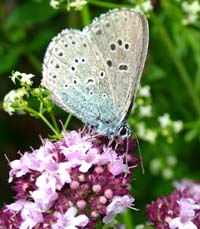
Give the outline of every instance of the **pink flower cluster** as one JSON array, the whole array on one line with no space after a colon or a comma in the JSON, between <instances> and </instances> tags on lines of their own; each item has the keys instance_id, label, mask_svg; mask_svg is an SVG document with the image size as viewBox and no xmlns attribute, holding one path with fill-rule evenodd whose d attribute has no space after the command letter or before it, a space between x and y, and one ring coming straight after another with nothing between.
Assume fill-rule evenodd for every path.
<instances>
[{"instance_id":1,"label":"pink flower cluster","mask_svg":"<svg viewBox=\"0 0 200 229\"><path fill-rule=\"evenodd\" d=\"M117 147L108 147L108 139L102 136L96 137L80 132L73 131L69 133L64 133L63 139L60 141L51 142L47 140L42 140L42 146L30 153L24 153L19 160L10 162L11 170L9 176L9 181L14 183L14 189L17 193L15 202L9 205L5 205L0 214L0 228L15 229L19 228L24 229L38 228L43 229L53 228L53 229L94 228L97 222L104 224L110 223L118 213L122 212L127 208L133 208L134 204L134 198L129 194L131 174L140 161L132 152L135 144L133 140L129 140L127 149L126 139L119 142Z\"/></svg>"},{"instance_id":2,"label":"pink flower cluster","mask_svg":"<svg viewBox=\"0 0 200 229\"><path fill-rule=\"evenodd\" d=\"M159 198L147 206L147 216L150 221L159 229L200 229L200 183L195 182L190 180L183 180L180 182L176 182L174 183L176 190L165 198Z\"/></svg>"}]
</instances>

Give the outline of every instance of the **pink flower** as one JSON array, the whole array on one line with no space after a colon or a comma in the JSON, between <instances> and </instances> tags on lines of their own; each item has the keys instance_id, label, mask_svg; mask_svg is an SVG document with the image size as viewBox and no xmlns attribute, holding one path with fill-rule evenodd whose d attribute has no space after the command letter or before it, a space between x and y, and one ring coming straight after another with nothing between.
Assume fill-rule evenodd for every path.
<instances>
[{"instance_id":1,"label":"pink flower","mask_svg":"<svg viewBox=\"0 0 200 229\"><path fill-rule=\"evenodd\" d=\"M56 218L56 223L52 225L52 229L64 229L62 228L69 229L75 229L79 228L76 226L83 227L87 225L89 221L88 217L83 214L76 217L75 216L77 213L77 209L73 207L70 207L65 213L65 214L58 213L56 214L55 215L57 219Z\"/></svg>"},{"instance_id":2,"label":"pink flower","mask_svg":"<svg viewBox=\"0 0 200 229\"><path fill-rule=\"evenodd\" d=\"M44 219L42 213L41 209L34 203L29 201L19 200L14 203L9 205L7 205L8 210L9 209L17 212L21 211L21 214L22 222L20 226L20 229L27 229L32 228L38 223L43 222Z\"/></svg>"},{"instance_id":3,"label":"pink flower","mask_svg":"<svg viewBox=\"0 0 200 229\"><path fill-rule=\"evenodd\" d=\"M137 210L131 206L133 206L134 198L131 198L127 195L126 195L122 197L120 196L116 196L113 198L111 203L107 206L106 211L106 215L103 219L103 222L106 224L112 221L114 218L116 214L124 212L126 208L131 208L135 210Z\"/></svg>"},{"instance_id":4,"label":"pink flower","mask_svg":"<svg viewBox=\"0 0 200 229\"><path fill-rule=\"evenodd\" d=\"M147 206L147 216L150 221L152 221L156 228L163 229L196 229L200 228L200 201L199 190L200 184L196 182L189 180L184 180L180 182L175 182L176 190L165 198L159 198Z\"/></svg>"},{"instance_id":5,"label":"pink flower","mask_svg":"<svg viewBox=\"0 0 200 229\"><path fill-rule=\"evenodd\" d=\"M0 213L0 224L5 228L17 229L21 228L25 229L36 228L44 229L49 228L76 228L81 227L89 229L95 228L96 222L103 224L110 222L119 213L123 212L128 207L134 209L132 206L134 198L129 195L131 173L140 161L133 153L134 143L131 139L127 147L127 141L121 140L115 150L113 145L108 147L108 138L101 136L95 137L88 134L73 131L68 133L65 132L62 140L51 142L47 140L42 140L42 146L30 153L20 154L21 158L10 163L11 168L9 180L14 182L14 189L17 193L15 203L5 206Z\"/></svg>"},{"instance_id":6,"label":"pink flower","mask_svg":"<svg viewBox=\"0 0 200 229\"><path fill-rule=\"evenodd\" d=\"M169 221L169 225L170 229L175 229L177 228L182 229L186 229L188 228L193 229L197 229L197 226L191 221L194 219L195 215L195 210L200 209L200 204L195 204L194 200L189 198L181 198L180 201L177 201L180 207L180 213L179 217L173 218L173 219Z\"/></svg>"},{"instance_id":7,"label":"pink flower","mask_svg":"<svg viewBox=\"0 0 200 229\"><path fill-rule=\"evenodd\" d=\"M174 187L175 185L176 189L180 191L187 190L187 192L191 194L195 200L200 202L200 184L192 180L186 179L184 179L180 182L174 182Z\"/></svg>"}]
</instances>

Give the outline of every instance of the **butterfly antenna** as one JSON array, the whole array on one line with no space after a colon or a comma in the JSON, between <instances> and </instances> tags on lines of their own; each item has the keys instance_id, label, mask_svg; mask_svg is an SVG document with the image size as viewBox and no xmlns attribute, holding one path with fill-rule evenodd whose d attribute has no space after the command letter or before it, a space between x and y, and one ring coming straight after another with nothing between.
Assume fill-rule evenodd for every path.
<instances>
[{"instance_id":1,"label":"butterfly antenna","mask_svg":"<svg viewBox=\"0 0 200 229\"><path fill-rule=\"evenodd\" d=\"M127 136L126 141L126 150L125 155L126 169L127 167L125 174L125 178L127 175L129 170L128 165L128 155L129 141L128 142L129 138Z\"/></svg>"},{"instance_id":2,"label":"butterfly antenna","mask_svg":"<svg viewBox=\"0 0 200 229\"><path fill-rule=\"evenodd\" d=\"M136 141L139 154L140 159L141 161L141 165L142 173L144 174L145 173L143 159L142 160L141 149L140 144L136 134L133 132L132 133L134 136Z\"/></svg>"}]
</instances>

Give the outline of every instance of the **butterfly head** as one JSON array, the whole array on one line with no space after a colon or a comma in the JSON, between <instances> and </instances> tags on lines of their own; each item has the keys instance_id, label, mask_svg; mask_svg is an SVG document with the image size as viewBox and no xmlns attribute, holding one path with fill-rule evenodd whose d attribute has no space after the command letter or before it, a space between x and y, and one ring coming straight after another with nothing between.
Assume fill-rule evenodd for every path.
<instances>
[{"instance_id":1,"label":"butterfly head","mask_svg":"<svg viewBox=\"0 0 200 229\"><path fill-rule=\"evenodd\" d=\"M128 138L132 135L132 131L128 123L124 121L123 123L119 123L121 124L117 126L116 131L116 135L122 138Z\"/></svg>"}]
</instances>

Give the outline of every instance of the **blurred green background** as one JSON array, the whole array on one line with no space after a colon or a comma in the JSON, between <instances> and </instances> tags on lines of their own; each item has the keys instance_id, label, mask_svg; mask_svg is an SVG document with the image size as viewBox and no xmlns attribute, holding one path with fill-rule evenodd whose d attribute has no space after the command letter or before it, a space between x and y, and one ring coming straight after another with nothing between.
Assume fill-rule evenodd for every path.
<instances>
[{"instance_id":1,"label":"blurred green background","mask_svg":"<svg viewBox=\"0 0 200 229\"><path fill-rule=\"evenodd\" d=\"M152 0L153 9L146 10L149 21L150 39L148 56L140 85L150 86L151 95L147 98L137 97L135 110L129 116L129 121L139 140L145 171L144 175L138 167L132 183L132 191L136 200L136 207L141 210L137 212L130 211L121 219L130 225L135 225L145 222L145 207L147 203L161 195L165 195L173 189L172 182L177 179L185 178L200 179L200 173L200 17L197 4L191 12L184 6L184 2L191 4L198 1ZM72 28L81 29L97 16L113 8L142 6L145 1L90 1L79 11L73 8L67 9L67 1L62 1L58 9L51 8L49 0L11 0L5 1L1 0L0 5L0 159L1 163L0 168L0 207L5 203L10 203L14 194L11 190L11 185L7 183L9 168L5 155L11 160L18 158L17 151L27 151L32 147L37 148L40 144L39 135L46 137L51 134L49 129L42 122L28 115L15 115L10 116L4 111L2 105L5 94L16 87L9 78L13 70L28 73L35 74L34 86L38 86L42 77L41 68L45 51L52 38L64 28ZM159 117L167 113L172 121L182 120L182 131L174 131L172 127L173 122L168 120L169 125L163 126L159 121ZM73 117L68 129L76 129L82 124ZM150 105L152 113L148 115L141 114L140 107ZM56 108L56 118L63 120L67 119L67 114ZM145 129L141 132L141 123Z\"/></svg>"}]
</instances>

